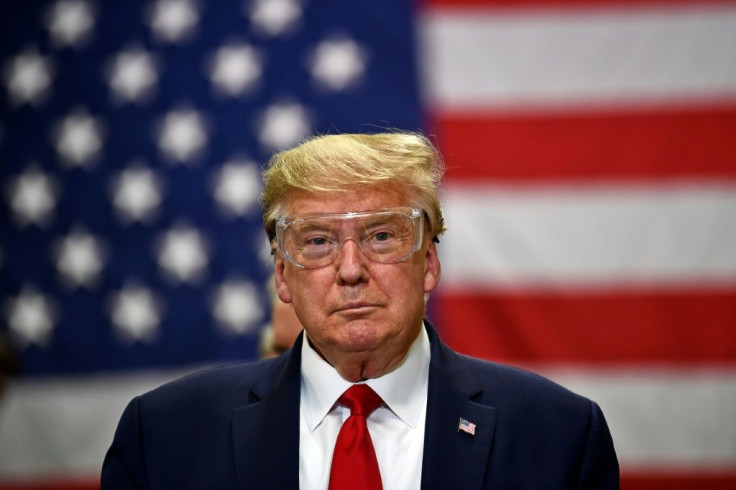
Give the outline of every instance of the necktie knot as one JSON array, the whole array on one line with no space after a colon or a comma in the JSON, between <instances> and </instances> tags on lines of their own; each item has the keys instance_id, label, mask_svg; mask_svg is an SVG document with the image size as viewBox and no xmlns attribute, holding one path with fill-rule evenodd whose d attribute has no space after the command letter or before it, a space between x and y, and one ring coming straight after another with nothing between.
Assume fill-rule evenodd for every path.
<instances>
[{"instance_id":1,"label":"necktie knot","mask_svg":"<svg viewBox=\"0 0 736 490\"><path fill-rule=\"evenodd\" d=\"M360 416L367 417L384 402L381 398L372 388L365 384L355 384L345 391L339 399L339 403L349 408L351 412L351 416Z\"/></svg>"}]
</instances>

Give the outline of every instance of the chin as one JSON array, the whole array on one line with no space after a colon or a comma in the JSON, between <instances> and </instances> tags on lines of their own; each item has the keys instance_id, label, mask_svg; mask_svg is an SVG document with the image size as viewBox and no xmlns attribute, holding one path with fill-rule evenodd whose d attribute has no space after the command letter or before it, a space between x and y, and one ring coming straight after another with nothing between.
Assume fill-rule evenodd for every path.
<instances>
[{"instance_id":1,"label":"chin","mask_svg":"<svg viewBox=\"0 0 736 490\"><path fill-rule=\"evenodd\" d=\"M341 328L340 344L347 350L354 351L361 351L372 350L380 346L386 341L385 328L372 321L361 320L350 322Z\"/></svg>"}]
</instances>

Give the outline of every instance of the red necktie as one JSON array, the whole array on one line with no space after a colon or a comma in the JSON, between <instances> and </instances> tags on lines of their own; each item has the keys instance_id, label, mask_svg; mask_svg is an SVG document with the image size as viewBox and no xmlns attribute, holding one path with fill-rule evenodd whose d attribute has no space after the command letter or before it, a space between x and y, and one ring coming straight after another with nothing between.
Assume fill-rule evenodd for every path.
<instances>
[{"instance_id":1,"label":"red necktie","mask_svg":"<svg viewBox=\"0 0 736 490\"><path fill-rule=\"evenodd\" d=\"M333 456L330 478L329 490L357 489L362 490L378 490L382 489L381 479L375 452L367 426L366 418L382 403L382 399L368 386L364 384L356 384L349 388L339 399L339 403L348 407L351 412L350 417L344 422L338 435Z\"/></svg>"}]
</instances>

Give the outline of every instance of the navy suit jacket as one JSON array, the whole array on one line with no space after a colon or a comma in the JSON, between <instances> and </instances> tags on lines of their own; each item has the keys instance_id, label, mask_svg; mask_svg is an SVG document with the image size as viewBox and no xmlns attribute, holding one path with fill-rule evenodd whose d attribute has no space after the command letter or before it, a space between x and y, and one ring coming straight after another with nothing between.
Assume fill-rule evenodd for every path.
<instances>
[{"instance_id":1,"label":"navy suit jacket","mask_svg":"<svg viewBox=\"0 0 736 490\"><path fill-rule=\"evenodd\" d=\"M422 480L422 489L618 489L618 465L610 433L598 405L530 372L459 355L443 344L432 327L427 323L431 351ZM279 358L208 370L174 381L132 400L124 412L102 468L102 490L125 489L298 489L301 335L293 349ZM476 425L474 436L458 429L460 417Z\"/></svg>"}]
</instances>

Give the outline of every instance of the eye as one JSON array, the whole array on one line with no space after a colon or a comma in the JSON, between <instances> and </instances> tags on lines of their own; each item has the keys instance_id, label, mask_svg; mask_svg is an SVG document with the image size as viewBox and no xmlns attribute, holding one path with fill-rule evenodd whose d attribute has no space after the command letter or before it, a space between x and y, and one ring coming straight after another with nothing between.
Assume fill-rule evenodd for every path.
<instances>
[{"instance_id":1,"label":"eye","mask_svg":"<svg viewBox=\"0 0 736 490\"><path fill-rule=\"evenodd\" d=\"M382 231L374 234L374 239L378 241L385 241L390 239L392 234L386 231Z\"/></svg>"},{"instance_id":2,"label":"eye","mask_svg":"<svg viewBox=\"0 0 736 490\"><path fill-rule=\"evenodd\" d=\"M325 237L319 236L315 236L305 240L305 245L323 245L327 243L327 239Z\"/></svg>"}]
</instances>

